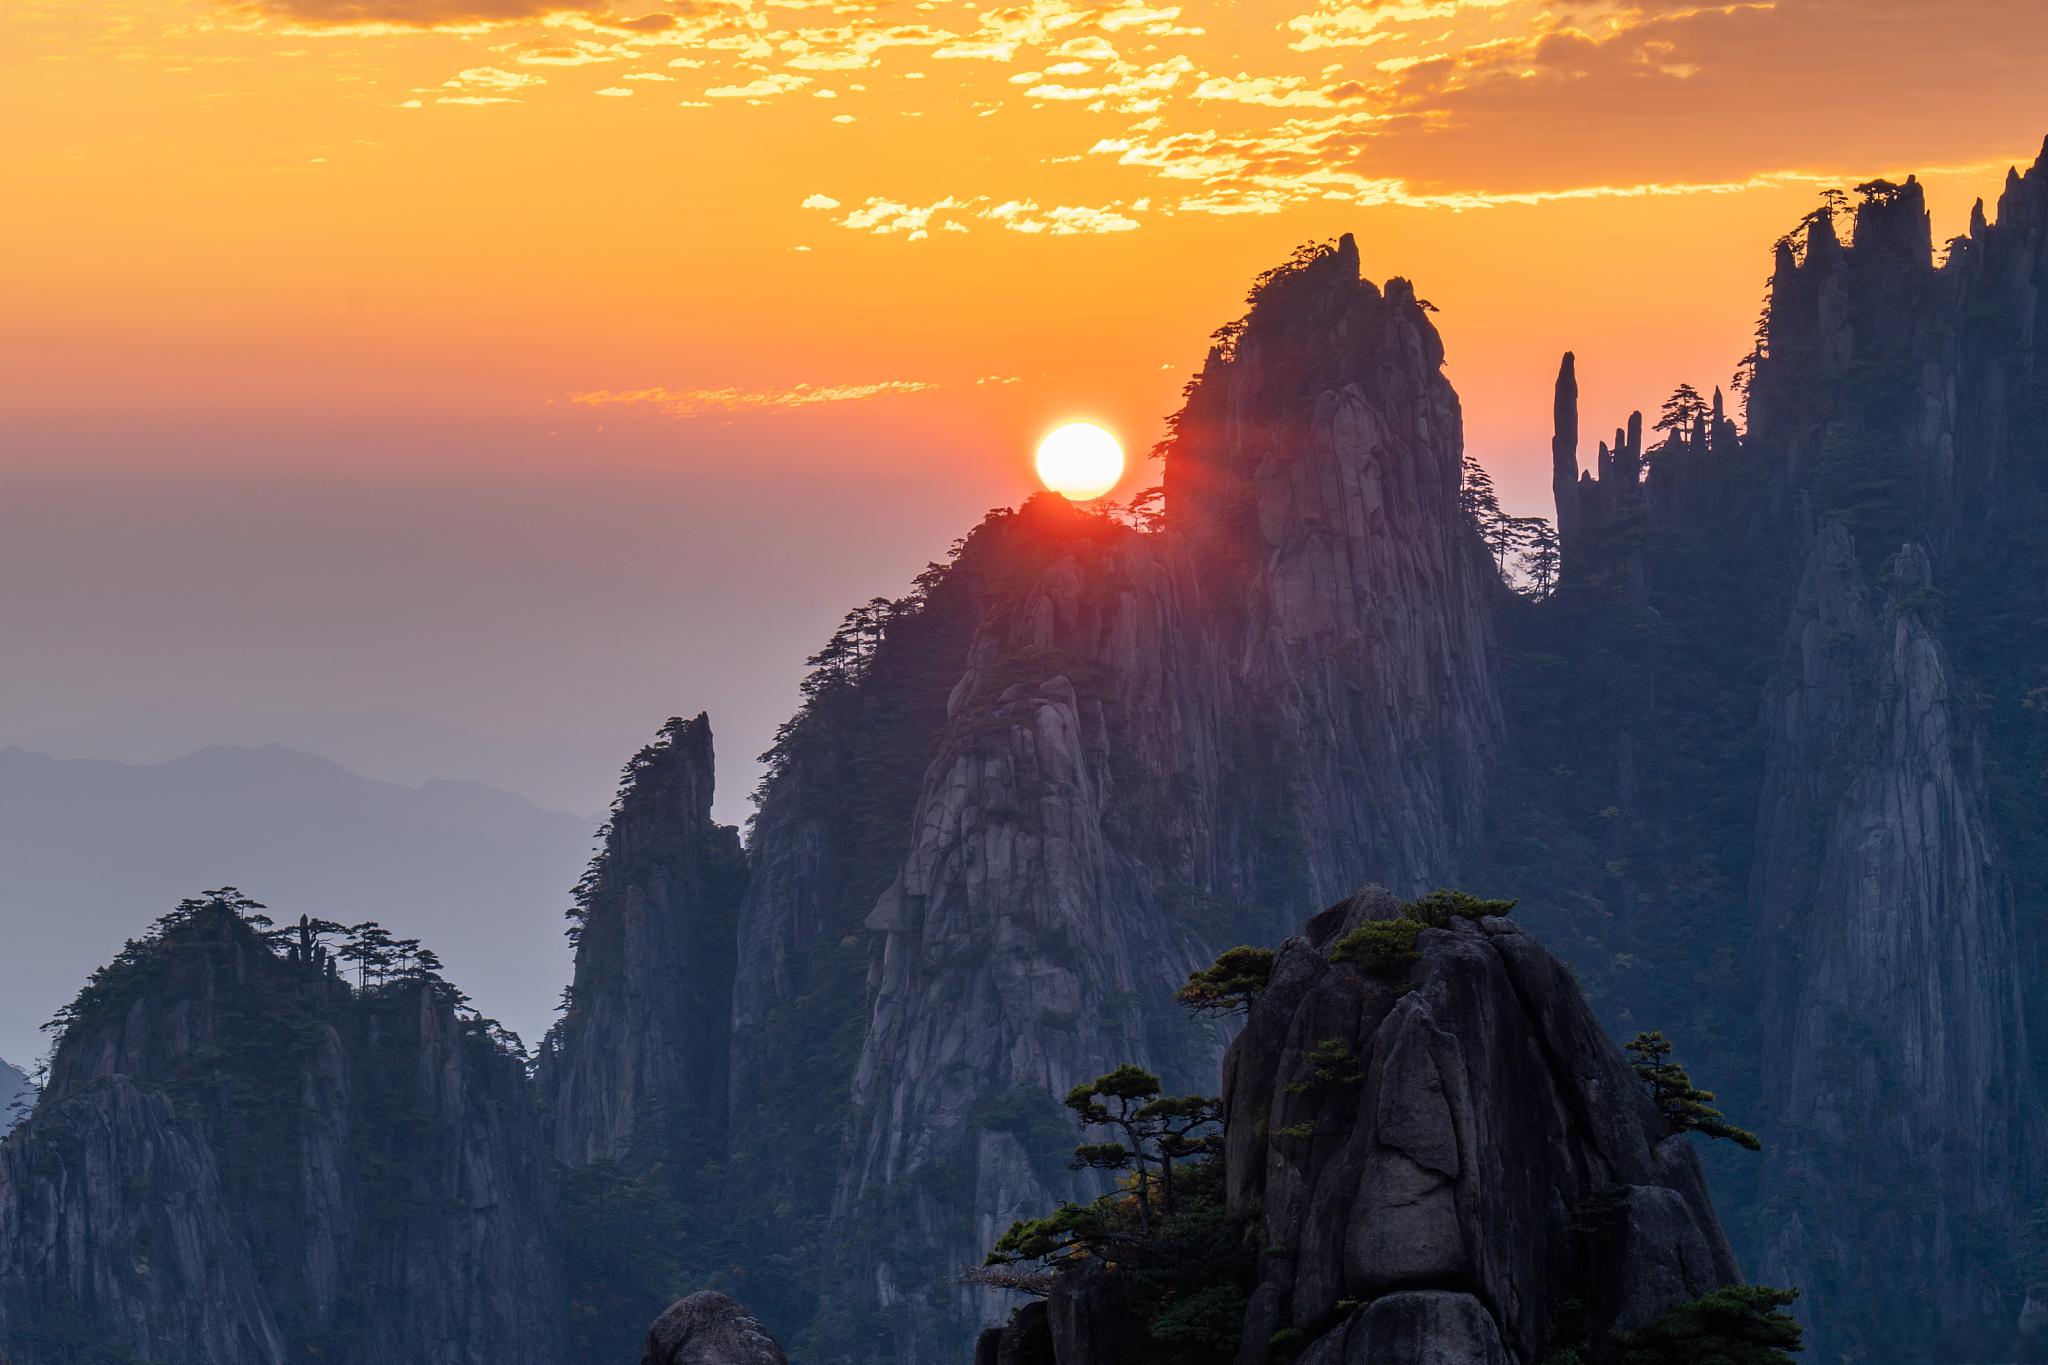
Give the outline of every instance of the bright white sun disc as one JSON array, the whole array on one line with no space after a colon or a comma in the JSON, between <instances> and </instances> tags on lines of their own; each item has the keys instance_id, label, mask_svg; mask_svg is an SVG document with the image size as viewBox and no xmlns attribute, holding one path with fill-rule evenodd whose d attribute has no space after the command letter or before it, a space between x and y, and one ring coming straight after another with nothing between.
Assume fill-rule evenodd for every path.
<instances>
[{"instance_id":1,"label":"bright white sun disc","mask_svg":"<svg viewBox=\"0 0 2048 1365\"><path fill-rule=\"evenodd\" d=\"M1115 486L1124 472L1124 454L1115 437L1101 426L1087 422L1070 422L1055 429L1044 438L1036 452L1036 471L1045 486L1072 501L1088 501L1103 496Z\"/></svg>"}]
</instances>

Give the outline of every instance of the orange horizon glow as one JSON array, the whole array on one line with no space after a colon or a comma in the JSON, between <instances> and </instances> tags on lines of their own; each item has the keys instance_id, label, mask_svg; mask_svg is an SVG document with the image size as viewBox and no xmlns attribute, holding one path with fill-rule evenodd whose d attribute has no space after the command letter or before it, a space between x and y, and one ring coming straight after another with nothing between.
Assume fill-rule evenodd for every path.
<instances>
[{"instance_id":1,"label":"orange horizon glow","mask_svg":"<svg viewBox=\"0 0 2048 1365\"><path fill-rule=\"evenodd\" d=\"M1900 0L1798 0L1710 5L1594 0L1263 0L1250 6L1128 0L1032 0L991 8L949 0L586 0L119 0L100 6L17 0L0 19L0 103L7 125L0 409L9 467L581 478L699 463L801 475L852 446L886 478L979 469L991 502L1028 490L1031 436L1057 411L1093 411L1144 450L1252 278L1302 241L1355 232L1368 275L1410 277L1438 309L1473 448L1518 507L1547 511L1547 387L1561 351L1576 350L1593 428L1650 405L1679 381L1722 383L1747 345L1772 242L1829 185L1919 171L1944 238L2048 132L2031 61L2048 41L2048 9L2020 0L1926 9Z\"/></svg>"}]
</instances>

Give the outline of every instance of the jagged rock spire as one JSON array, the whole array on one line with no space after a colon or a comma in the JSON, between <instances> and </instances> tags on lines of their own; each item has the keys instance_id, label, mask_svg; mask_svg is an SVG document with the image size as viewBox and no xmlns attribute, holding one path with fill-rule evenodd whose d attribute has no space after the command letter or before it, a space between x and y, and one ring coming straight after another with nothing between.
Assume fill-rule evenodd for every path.
<instances>
[{"instance_id":1,"label":"jagged rock spire","mask_svg":"<svg viewBox=\"0 0 2048 1365\"><path fill-rule=\"evenodd\" d=\"M1554 389L1552 454L1553 470L1552 480L1560 533L1568 536L1572 528L1567 524L1576 512L1575 490L1578 476L1577 456L1579 437L1578 388L1575 370L1575 354L1567 350L1562 358Z\"/></svg>"},{"instance_id":2,"label":"jagged rock spire","mask_svg":"<svg viewBox=\"0 0 2048 1365\"><path fill-rule=\"evenodd\" d=\"M747 873L737 830L713 823L714 756L709 720L673 718L628 766L602 851L578 891L582 919L571 1005L542 1055L542 1082L557 1112L556 1151L567 1165L714 1150L723 1137L737 917ZM651 1112L661 1120L661 1132L638 1131Z\"/></svg>"}]
</instances>

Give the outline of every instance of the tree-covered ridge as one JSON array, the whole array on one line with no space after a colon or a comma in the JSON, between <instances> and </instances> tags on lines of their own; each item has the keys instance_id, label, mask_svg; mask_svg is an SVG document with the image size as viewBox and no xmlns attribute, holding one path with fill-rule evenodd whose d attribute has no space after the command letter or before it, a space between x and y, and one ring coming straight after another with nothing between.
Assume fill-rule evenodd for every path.
<instances>
[{"instance_id":1,"label":"tree-covered ridge","mask_svg":"<svg viewBox=\"0 0 2048 1365\"><path fill-rule=\"evenodd\" d=\"M580 943L584 925L589 917L592 901L602 884L617 815L639 789L649 772L660 766L695 723L680 717L671 717L662 725L655 738L635 753L622 768L610 809L611 818L596 831L598 846L582 875L570 892L571 903L564 913L570 925L564 932L573 947ZM561 1008L568 1008L568 997L565 993Z\"/></svg>"},{"instance_id":2,"label":"tree-covered ridge","mask_svg":"<svg viewBox=\"0 0 2048 1365\"><path fill-rule=\"evenodd\" d=\"M47 1086L34 1114L9 1138L14 1180L32 1182L98 1161L137 1162L128 1193L146 1197L151 1162L181 1152L179 1168L156 1173L181 1189L217 1188L209 1221L178 1225L179 1248L92 1244L111 1230L85 1228L81 1255L114 1258L146 1275L200 1263L227 1277L209 1291L259 1360L275 1340L292 1354L354 1365L381 1363L430 1319L442 1338L492 1351L545 1351L559 1333L560 1293L551 1172L545 1159L523 1051L516 1037L470 1007L427 948L370 920L347 926L308 917L278 926L259 903L229 886L182 902L119 952L50 1023L56 1040ZM0 1307L40 1365L117 1359L134 1315L105 1280L71 1282L62 1312L44 1302L24 1319L20 1300ZM65 1207L74 1220L115 1216L87 1190L24 1183L1 1193L31 1209ZM93 1121L110 1122L104 1104L145 1129L129 1142L93 1155ZM526 1284L516 1300L487 1284L516 1275ZM65 1326L46 1340L33 1334L60 1318ZM151 1118L155 1095L169 1105Z\"/></svg>"},{"instance_id":3,"label":"tree-covered ridge","mask_svg":"<svg viewBox=\"0 0 2048 1365\"><path fill-rule=\"evenodd\" d=\"M393 993L416 987L456 1012L465 1030L523 1065L526 1051L517 1035L469 1007L469 997L443 976L441 959L416 938L398 937L374 919L350 925L305 916L280 927L264 912L268 908L230 885L189 898L156 919L140 937L128 940L114 958L93 972L78 994L44 1026L58 1050L73 1032L121 1019L143 995L169 987L195 966L222 964L234 950L258 949L301 981L316 980L341 989L327 997L366 1006Z\"/></svg>"}]
</instances>

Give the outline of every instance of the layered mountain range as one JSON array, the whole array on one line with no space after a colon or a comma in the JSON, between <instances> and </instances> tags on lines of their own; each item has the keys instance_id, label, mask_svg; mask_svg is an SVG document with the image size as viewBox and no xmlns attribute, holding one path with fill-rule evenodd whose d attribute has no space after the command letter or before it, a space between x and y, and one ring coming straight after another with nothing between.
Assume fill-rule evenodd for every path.
<instances>
[{"instance_id":1,"label":"layered mountain range","mask_svg":"<svg viewBox=\"0 0 2048 1365\"><path fill-rule=\"evenodd\" d=\"M1229 1036L1176 1008L1172 990L1230 944L1275 942L1367 881L1406 897L1443 883L1521 897L1518 922L1565 961L1608 1031L1665 1030L1764 1142L1704 1164L1738 1261L1760 1280L1796 1287L1819 1355L1918 1361L2031 1358L2048 1308L2040 1099L2048 716L2048 152L1936 257L1919 185L1874 182L1824 204L1779 245L1757 347L1740 371L1746 420L1688 388L1598 443L1583 469L1575 361L1560 367L1552 444L1560 566L1541 591L1504 580L1465 470L1459 409L1431 312L1405 280L1367 281L1352 239L1307 248L1256 283L1245 318L1222 331L1163 444L1163 509L1108 514L1044 497L985 519L903 599L860 606L814 660L803 709L778 735L749 837L713 824L710 723L673 721L635 762L575 910L576 981L529 1084L489 1029L463 1027L432 981L336 982L204 915L136 950L147 967L98 981L68 1019L38 1111L0 1150L0 1343L33 1365L53 1324L158 1360L282 1360L314 1340L340 1361L598 1358L631 1341L677 1289L709 1285L740 1297L809 1361L952 1362L1011 1305L960 1278L1011 1221L1099 1188L1070 1167L1062 1095L1123 1061L1144 1064L1178 1090L1211 1088ZM1469 1078L1454 1114L1499 1115L1521 1085L1483 1000L1554 1045L1555 1114L1511 1187L1637 1188L1688 1291L1734 1277L1689 1154L1645 1136L1562 984L1510 930L1466 928L1441 944L1438 974L1353 1020L1373 1094L1433 1093L1421 1068ZM1393 1164L1447 1220L1421 1229L1461 1259L1448 1312L1490 1353L1531 1365L1560 1342L1549 1317L1503 1296L1544 1219L1474 1214L1460 1172L1505 1158L1422 1100L1382 1119L1313 1204L1350 1210L1356 1173ZM1245 1217L1303 1224L1301 1171L1271 1153L1230 1172ZM1256 1054L1256 1010L1224 1099L1282 1110ZM1329 1287L1293 1280L1266 1296L1269 1315ZM1370 1257L1331 1284L1377 1294ZM1362 1311L1327 1358L1380 1332ZM404 1304L367 1322L329 1304ZM395 1332L438 1344L392 1355Z\"/></svg>"}]
</instances>

